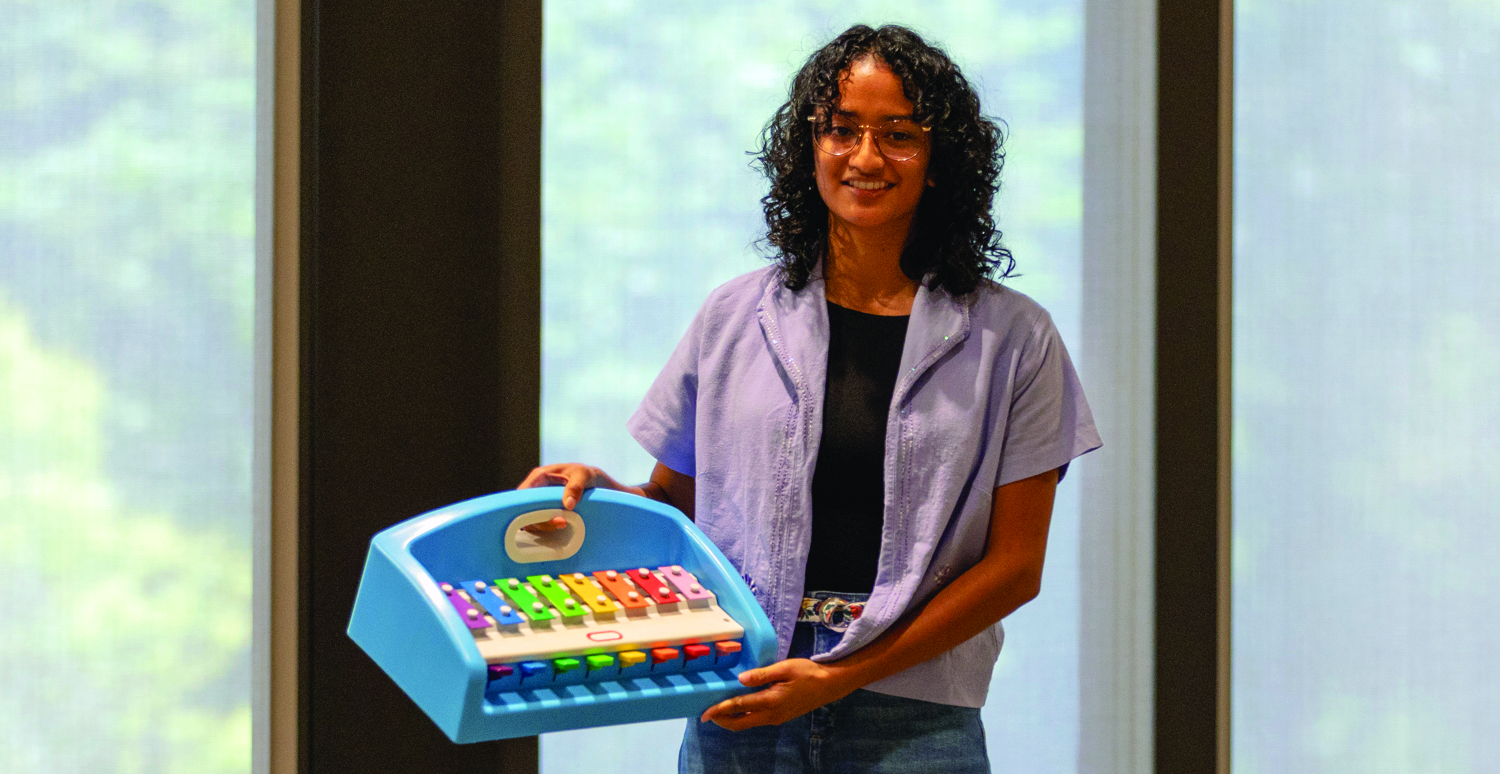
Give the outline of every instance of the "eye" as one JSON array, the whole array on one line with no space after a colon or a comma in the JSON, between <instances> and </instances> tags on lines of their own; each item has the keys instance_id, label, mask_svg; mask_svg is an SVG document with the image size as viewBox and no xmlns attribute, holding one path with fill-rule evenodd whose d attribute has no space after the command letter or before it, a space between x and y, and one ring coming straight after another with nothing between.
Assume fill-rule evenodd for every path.
<instances>
[{"instance_id":1,"label":"eye","mask_svg":"<svg viewBox=\"0 0 1500 774\"><path fill-rule=\"evenodd\" d=\"M834 124L828 129L827 134L832 137L839 138L846 138L854 136L856 132L854 128L850 126L841 124Z\"/></svg>"},{"instance_id":2,"label":"eye","mask_svg":"<svg viewBox=\"0 0 1500 774\"><path fill-rule=\"evenodd\" d=\"M886 125L882 127L882 136L885 140L893 143L904 144L919 143L922 139L922 130L920 126L909 122L900 122Z\"/></svg>"}]
</instances>

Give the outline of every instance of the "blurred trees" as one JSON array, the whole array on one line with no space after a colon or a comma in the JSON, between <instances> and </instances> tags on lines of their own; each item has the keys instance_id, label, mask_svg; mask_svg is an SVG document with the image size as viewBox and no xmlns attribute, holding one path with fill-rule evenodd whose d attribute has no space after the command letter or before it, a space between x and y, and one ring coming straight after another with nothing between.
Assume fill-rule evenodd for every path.
<instances>
[{"instance_id":1,"label":"blurred trees","mask_svg":"<svg viewBox=\"0 0 1500 774\"><path fill-rule=\"evenodd\" d=\"M1500 771L1500 749L1489 739L1500 718L1500 682L1489 667L1500 632L1500 569L1491 557L1500 541L1500 400L1500 264L1495 258L1500 222L1500 102L1500 4L1490 1L1242 0L1236 4L1234 424L1234 761L1236 774Z\"/></svg>"},{"instance_id":2,"label":"blurred trees","mask_svg":"<svg viewBox=\"0 0 1500 774\"><path fill-rule=\"evenodd\" d=\"M50 3L37 0L0 0L0 683L0 768L8 772L241 772L249 767L250 491L254 242L254 4L248 0L157 0Z\"/></svg>"}]
</instances>

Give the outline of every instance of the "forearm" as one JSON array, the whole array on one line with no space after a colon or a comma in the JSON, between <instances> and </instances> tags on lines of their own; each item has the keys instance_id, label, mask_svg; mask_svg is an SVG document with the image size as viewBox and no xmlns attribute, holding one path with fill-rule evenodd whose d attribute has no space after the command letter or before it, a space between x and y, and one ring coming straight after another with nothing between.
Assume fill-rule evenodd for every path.
<instances>
[{"instance_id":1,"label":"forearm","mask_svg":"<svg viewBox=\"0 0 1500 774\"><path fill-rule=\"evenodd\" d=\"M993 501L990 532L983 558L933 597L925 606L904 616L873 643L829 666L852 690L945 653L1007 616L1039 594L1049 525L1058 472L1050 471L997 488Z\"/></svg>"},{"instance_id":2,"label":"forearm","mask_svg":"<svg viewBox=\"0 0 1500 774\"><path fill-rule=\"evenodd\" d=\"M932 658L970 638L1035 596L1040 567L1026 567L1016 562L983 562L954 580L918 612L905 616L873 642L840 661L816 663L806 659L789 659L742 673L739 678L745 686L767 688L751 695L725 700L706 711L701 718L735 731L760 725L776 724L843 697L868 684Z\"/></svg>"},{"instance_id":3,"label":"forearm","mask_svg":"<svg viewBox=\"0 0 1500 774\"><path fill-rule=\"evenodd\" d=\"M936 657L978 634L1034 598L1039 590L1041 570L999 560L980 563L959 576L921 608L907 614L872 643L838 661L824 663L851 691Z\"/></svg>"},{"instance_id":4,"label":"forearm","mask_svg":"<svg viewBox=\"0 0 1500 774\"><path fill-rule=\"evenodd\" d=\"M864 686L940 655L984 630L1036 596L1039 590L1057 473L1053 470L996 488L991 504L991 521L983 557L919 609L904 616L869 645L838 661L819 663L797 657L740 673L740 682L749 687L767 687L763 691L722 701L703 713L702 720L711 720L730 730L780 723L845 696Z\"/></svg>"},{"instance_id":5,"label":"forearm","mask_svg":"<svg viewBox=\"0 0 1500 774\"><path fill-rule=\"evenodd\" d=\"M624 490L659 502L671 504L666 491L659 483L652 481L648 481L636 487L626 487Z\"/></svg>"},{"instance_id":6,"label":"forearm","mask_svg":"<svg viewBox=\"0 0 1500 774\"><path fill-rule=\"evenodd\" d=\"M637 488L642 496L670 505L681 511L691 520L695 517L695 478L677 472L658 462L653 470L650 480Z\"/></svg>"},{"instance_id":7,"label":"forearm","mask_svg":"<svg viewBox=\"0 0 1500 774\"><path fill-rule=\"evenodd\" d=\"M639 485L631 485L622 483L603 473L592 485L596 488L607 489L632 494L650 499L670 505L674 504L666 487L657 481L651 479Z\"/></svg>"}]
</instances>

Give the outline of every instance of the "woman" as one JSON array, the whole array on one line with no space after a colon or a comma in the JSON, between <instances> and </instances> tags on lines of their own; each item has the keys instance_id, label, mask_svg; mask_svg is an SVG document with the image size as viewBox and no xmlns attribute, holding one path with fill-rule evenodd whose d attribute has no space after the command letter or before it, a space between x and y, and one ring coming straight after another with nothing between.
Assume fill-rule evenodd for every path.
<instances>
[{"instance_id":1,"label":"woman","mask_svg":"<svg viewBox=\"0 0 1500 774\"><path fill-rule=\"evenodd\" d=\"M1100 446L1080 385L1048 314L1029 299L990 280L1014 266L990 215L1002 159L999 131L980 114L977 96L947 55L905 28L854 26L814 54L795 77L789 98L765 130L759 161L772 183L764 203L776 265L732 280L712 293L627 427L658 462L647 484L626 487L590 465L564 464L538 467L521 486L564 484L564 507L574 507L586 487L610 487L667 502L689 515L742 572L777 631L782 661L743 673L742 683L762 690L717 704L688 726L679 763L683 772L989 771L978 714L1003 637L998 621L1038 594L1054 490L1070 459Z\"/></svg>"}]
</instances>

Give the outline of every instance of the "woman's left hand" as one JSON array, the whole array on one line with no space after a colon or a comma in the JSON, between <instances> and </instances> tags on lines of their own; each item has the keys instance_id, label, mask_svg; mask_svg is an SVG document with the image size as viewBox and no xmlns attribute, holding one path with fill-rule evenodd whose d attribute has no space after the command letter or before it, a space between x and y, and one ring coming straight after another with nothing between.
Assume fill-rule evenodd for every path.
<instances>
[{"instance_id":1,"label":"woman's left hand","mask_svg":"<svg viewBox=\"0 0 1500 774\"><path fill-rule=\"evenodd\" d=\"M856 688L838 668L807 659L797 658L785 660L765 667L744 671L739 677L741 683L748 687L767 687L757 692L728 699L708 709L700 718L701 722L713 721L727 730L738 731L759 726L781 724L849 694Z\"/></svg>"}]
</instances>

